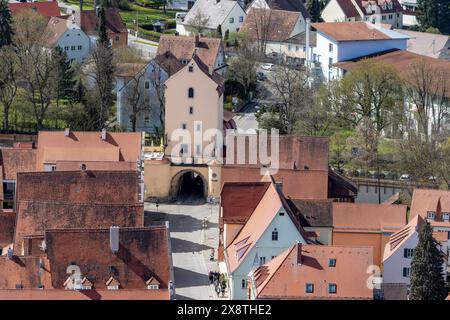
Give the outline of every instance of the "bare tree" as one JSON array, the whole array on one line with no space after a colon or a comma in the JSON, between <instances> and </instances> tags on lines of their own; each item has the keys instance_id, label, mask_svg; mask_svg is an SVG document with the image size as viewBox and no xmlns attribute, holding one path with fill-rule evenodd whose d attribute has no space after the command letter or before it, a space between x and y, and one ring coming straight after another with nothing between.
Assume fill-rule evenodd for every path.
<instances>
[{"instance_id":1,"label":"bare tree","mask_svg":"<svg viewBox=\"0 0 450 320\"><path fill-rule=\"evenodd\" d=\"M46 25L46 19L38 14L30 10L19 14L14 17L14 23L15 33L14 40L17 56L19 68L19 79L25 83L27 100L32 104L38 130L42 128L44 119L54 97L58 86L58 74L59 64L53 58L50 50L45 50L45 37L43 37Z\"/></svg>"},{"instance_id":2,"label":"bare tree","mask_svg":"<svg viewBox=\"0 0 450 320\"><path fill-rule=\"evenodd\" d=\"M150 112L150 103L146 96L144 88L144 80L145 72L142 70L138 72L132 72L134 74L127 84L125 90L125 97L127 101L130 108L129 113L133 133L136 131L136 126L137 120L140 114L145 111Z\"/></svg>"},{"instance_id":3,"label":"bare tree","mask_svg":"<svg viewBox=\"0 0 450 320\"><path fill-rule=\"evenodd\" d=\"M0 102L3 106L3 127L8 133L9 129L9 111L12 104L17 93L18 88L16 79L17 71L17 59L12 47L8 46L3 46L5 47L0 48L0 57L2 57L0 60Z\"/></svg>"},{"instance_id":4,"label":"bare tree","mask_svg":"<svg viewBox=\"0 0 450 320\"><path fill-rule=\"evenodd\" d=\"M201 34L208 24L210 19L210 17L205 14L202 10L198 8L194 13L192 17L187 21L187 23L196 33L197 34Z\"/></svg>"},{"instance_id":5,"label":"bare tree","mask_svg":"<svg viewBox=\"0 0 450 320\"><path fill-rule=\"evenodd\" d=\"M270 33L275 31L273 29L274 27L272 21L272 10L265 8L260 8L256 9L252 9L247 17L249 19L248 26L248 32L254 36L254 38L257 42L257 49L259 53L263 54L266 52L267 42L269 38Z\"/></svg>"},{"instance_id":6,"label":"bare tree","mask_svg":"<svg viewBox=\"0 0 450 320\"><path fill-rule=\"evenodd\" d=\"M424 59L411 65L407 74L408 83L405 87L407 101L415 107L415 114L418 125L418 130L423 135L425 140L429 140L440 136L444 127L445 121L449 119L450 104L449 102L450 92L447 91L450 83L450 75L447 70L429 65Z\"/></svg>"}]
</instances>

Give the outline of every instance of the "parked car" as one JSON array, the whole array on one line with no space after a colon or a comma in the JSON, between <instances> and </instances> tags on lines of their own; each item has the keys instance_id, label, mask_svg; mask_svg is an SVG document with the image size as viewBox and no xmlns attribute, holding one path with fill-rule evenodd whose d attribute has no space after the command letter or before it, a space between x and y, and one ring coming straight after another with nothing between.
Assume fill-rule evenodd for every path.
<instances>
[{"instance_id":1,"label":"parked car","mask_svg":"<svg viewBox=\"0 0 450 320\"><path fill-rule=\"evenodd\" d=\"M274 66L272 63L265 63L261 65L261 69L269 71L273 70Z\"/></svg>"},{"instance_id":2,"label":"parked car","mask_svg":"<svg viewBox=\"0 0 450 320\"><path fill-rule=\"evenodd\" d=\"M410 175L408 174L402 174L399 179L401 181L410 181L411 179L410 180Z\"/></svg>"},{"instance_id":3,"label":"parked car","mask_svg":"<svg viewBox=\"0 0 450 320\"><path fill-rule=\"evenodd\" d=\"M258 81L263 81L267 80L267 77L263 72L259 71L256 73L256 77Z\"/></svg>"}]
</instances>

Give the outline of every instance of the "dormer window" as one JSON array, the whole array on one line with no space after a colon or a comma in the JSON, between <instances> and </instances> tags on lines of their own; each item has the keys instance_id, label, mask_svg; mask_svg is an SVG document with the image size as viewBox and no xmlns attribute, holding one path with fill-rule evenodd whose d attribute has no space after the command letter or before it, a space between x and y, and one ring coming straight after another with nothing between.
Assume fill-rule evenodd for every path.
<instances>
[{"instance_id":1,"label":"dormer window","mask_svg":"<svg viewBox=\"0 0 450 320\"><path fill-rule=\"evenodd\" d=\"M432 220L436 219L435 218L435 212L433 211L428 211L427 214L427 219Z\"/></svg>"},{"instance_id":2,"label":"dormer window","mask_svg":"<svg viewBox=\"0 0 450 320\"><path fill-rule=\"evenodd\" d=\"M159 290L160 283L156 278L152 277L150 279L146 281L147 289L150 290Z\"/></svg>"},{"instance_id":3,"label":"dormer window","mask_svg":"<svg viewBox=\"0 0 450 320\"><path fill-rule=\"evenodd\" d=\"M82 283L82 290L92 290L93 284L90 280L85 277L82 280L81 285Z\"/></svg>"},{"instance_id":4,"label":"dormer window","mask_svg":"<svg viewBox=\"0 0 450 320\"><path fill-rule=\"evenodd\" d=\"M107 289L110 290L119 290L119 288L120 284L118 280L111 276L106 283Z\"/></svg>"},{"instance_id":5,"label":"dormer window","mask_svg":"<svg viewBox=\"0 0 450 320\"><path fill-rule=\"evenodd\" d=\"M448 212L443 212L442 215L443 220L448 221L449 221L450 217L450 213Z\"/></svg>"},{"instance_id":6,"label":"dormer window","mask_svg":"<svg viewBox=\"0 0 450 320\"><path fill-rule=\"evenodd\" d=\"M190 72L193 72L193 67L191 64L188 68L189 73Z\"/></svg>"},{"instance_id":7,"label":"dormer window","mask_svg":"<svg viewBox=\"0 0 450 320\"><path fill-rule=\"evenodd\" d=\"M336 260L335 258L331 258L330 260L329 258L329 267L336 267Z\"/></svg>"},{"instance_id":8,"label":"dormer window","mask_svg":"<svg viewBox=\"0 0 450 320\"><path fill-rule=\"evenodd\" d=\"M278 241L278 232L277 228L274 228L273 232L272 230L272 241Z\"/></svg>"}]
</instances>

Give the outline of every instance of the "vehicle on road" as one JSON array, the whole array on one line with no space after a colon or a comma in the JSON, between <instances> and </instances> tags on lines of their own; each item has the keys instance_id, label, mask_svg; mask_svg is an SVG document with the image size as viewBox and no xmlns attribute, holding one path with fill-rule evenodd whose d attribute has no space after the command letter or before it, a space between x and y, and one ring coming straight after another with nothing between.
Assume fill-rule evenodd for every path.
<instances>
[{"instance_id":1,"label":"vehicle on road","mask_svg":"<svg viewBox=\"0 0 450 320\"><path fill-rule=\"evenodd\" d=\"M267 77L263 72L259 71L257 72L256 73L256 77L258 81L263 81L267 80Z\"/></svg>"},{"instance_id":2,"label":"vehicle on road","mask_svg":"<svg viewBox=\"0 0 450 320\"><path fill-rule=\"evenodd\" d=\"M268 71L272 71L274 69L274 65L271 63L265 63L261 65L261 69Z\"/></svg>"},{"instance_id":3,"label":"vehicle on road","mask_svg":"<svg viewBox=\"0 0 450 320\"><path fill-rule=\"evenodd\" d=\"M411 179L410 180L410 175L408 174L402 174L399 179L401 181L410 181Z\"/></svg>"}]
</instances>

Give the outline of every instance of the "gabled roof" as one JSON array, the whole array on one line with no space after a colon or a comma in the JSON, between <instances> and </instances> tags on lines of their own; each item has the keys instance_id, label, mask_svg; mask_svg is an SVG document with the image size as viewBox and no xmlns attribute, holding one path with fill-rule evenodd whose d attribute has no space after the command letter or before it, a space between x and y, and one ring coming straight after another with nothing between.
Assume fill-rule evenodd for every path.
<instances>
[{"instance_id":1,"label":"gabled roof","mask_svg":"<svg viewBox=\"0 0 450 320\"><path fill-rule=\"evenodd\" d=\"M59 39L66 31L71 23L72 23L70 20L56 17L51 17L46 27L44 35L45 40L46 44L50 45L54 45Z\"/></svg>"},{"instance_id":2,"label":"gabled roof","mask_svg":"<svg viewBox=\"0 0 450 320\"><path fill-rule=\"evenodd\" d=\"M98 17L95 10L84 10L81 12L77 11L74 18L78 21L81 28L84 32L90 35L96 35L98 28ZM114 8L107 8L105 10L106 26L107 32L114 33L120 33L127 32L127 29L119 13L119 10Z\"/></svg>"},{"instance_id":3,"label":"gabled roof","mask_svg":"<svg viewBox=\"0 0 450 320\"><path fill-rule=\"evenodd\" d=\"M432 58L439 58L441 54L445 54L446 52L450 52L450 42L449 44L450 37L449 35L437 34L426 32L419 32L410 30L398 29L394 31L405 34L410 37L407 43L407 50L414 53L431 57Z\"/></svg>"},{"instance_id":4,"label":"gabled roof","mask_svg":"<svg viewBox=\"0 0 450 320\"><path fill-rule=\"evenodd\" d=\"M408 36L364 21L357 21L355 22L332 22L312 23L312 26L319 32L324 34L338 42L349 41L373 41L397 39L408 39Z\"/></svg>"},{"instance_id":5,"label":"gabled roof","mask_svg":"<svg viewBox=\"0 0 450 320\"><path fill-rule=\"evenodd\" d=\"M222 187L220 198L220 202L222 209L222 213L221 222L226 223L234 223L245 224L261 200L270 185L270 182L225 182Z\"/></svg>"},{"instance_id":6,"label":"gabled roof","mask_svg":"<svg viewBox=\"0 0 450 320\"><path fill-rule=\"evenodd\" d=\"M304 4L304 0L265 0L267 6L271 9L281 10L285 11L300 12L305 19L310 17L310 15L307 10Z\"/></svg>"},{"instance_id":7,"label":"gabled roof","mask_svg":"<svg viewBox=\"0 0 450 320\"><path fill-rule=\"evenodd\" d=\"M309 200L291 199L287 200L296 216L299 220L301 225L307 227L333 227L332 200Z\"/></svg>"},{"instance_id":8,"label":"gabled roof","mask_svg":"<svg viewBox=\"0 0 450 320\"><path fill-rule=\"evenodd\" d=\"M196 0L194 4L185 17L183 24L189 25L191 19L195 19L195 18L199 11L203 16L208 17L208 20L205 26L206 28L215 29L224 22L235 6L240 6L238 1L226 0ZM244 15L246 14L242 9Z\"/></svg>"},{"instance_id":9,"label":"gabled roof","mask_svg":"<svg viewBox=\"0 0 450 320\"><path fill-rule=\"evenodd\" d=\"M25 2L9 3L8 5L12 15L14 15L24 11L25 10L30 9L45 17L56 17L61 15L57 0L54 1L36 2Z\"/></svg>"},{"instance_id":10,"label":"gabled roof","mask_svg":"<svg viewBox=\"0 0 450 320\"><path fill-rule=\"evenodd\" d=\"M256 289L255 295L257 299L373 299L373 291L367 287L367 269L372 263L372 248L366 247L333 246L311 245L295 244L277 257L253 272L253 278ZM336 294L329 293L327 284L336 284ZM314 284L313 293L306 293L306 283ZM330 267L329 263L330 258L336 259L336 267Z\"/></svg>"},{"instance_id":11,"label":"gabled roof","mask_svg":"<svg viewBox=\"0 0 450 320\"><path fill-rule=\"evenodd\" d=\"M440 205L441 212L450 212L450 191L446 190L426 189L414 189L412 199L410 213L410 217L412 218L419 215L423 218L427 218L427 212L431 211L438 212L438 205Z\"/></svg>"},{"instance_id":12,"label":"gabled roof","mask_svg":"<svg viewBox=\"0 0 450 320\"><path fill-rule=\"evenodd\" d=\"M420 231L425 222L423 218L419 216L414 216L405 227L391 235L388 243L385 245L383 257L383 261L387 260L390 256L400 248L401 248L404 243L412 236L416 233Z\"/></svg>"},{"instance_id":13,"label":"gabled roof","mask_svg":"<svg viewBox=\"0 0 450 320\"><path fill-rule=\"evenodd\" d=\"M184 66L175 56L172 52L168 51L158 55L154 58L154 61L167 73L169 77L184 67Z\"/></svg>"},{"instance_id":14,"label":"gabled roof","mask_svg":"<svg viewBox=\"0 0 450 320\"><path fill-rule=\"evenodd\" d=\"M114 76L119 77L132 77L139 73L142 69L143 70L146 65L147 64L139 63L117 63L116 66L114 73Z\"/></svg>"},{"instance_id":15,"label":"gabled roof","mask_svg":"<svg viewBox=\"0 0 450 320\"><path fill-rule=\"evenodd\" d=\"M442 76L450 77L450 62L442 59L437 59L407 51L393 49L368 56L364 56L351 60L343 61L333 64L333 66L349 71L358 66L358 62L363 60L378 61L392 66L404 80L413 86L417 86L417 77L413 77L417 72L413 70L414 65L419 65L423 63L428 67L442 73ZM450 97L450 80L445 83L446 87L442 88L440 80L441 74L432 79L431 83L437 92L442 92L442 90L447 97Z\"/></svg>"},{"instance_id":16,"label":"gabled roof","mask_svg":"<svg viewBox=\"0 0 450 320\"><path fill-rule=\"evenodd\" d=\"M149 278L146 282L147 285L160 285L160 283L156 278L152 276L152 277Z\"/></svg>"},{"instance_id":17,"label":"gabled roof","mask_svg":"<svg viewBox=\"0 0 450 320\"><path fill-rule=\"evenodd\" d=\"M306 31L299 33L286 40L286 42L295 44L306 45ZM317 33L316 31L310 31L310 39L309 45L312 47L316 47Z\"/></svg>"},{"instance_id":18,"label":"gabled roof","mask_svg":"<svg viewBox=\"0 0 450 320\"><path fill-rule=\"evenodd\" d=\"M333 218L334 232L362 232L371 233L394 232L399 230L405 226L406 222L406 213L407 207L403 205L369 204L371 203L345 203L333 202Z\"/></svg>"},{"instance_id":19,"label":"gabled roof","mask_svg":"<svg viewBox=\"0 0 450 320\"><path fill-rule=\"evenodd\" d=\"M354 1L359 8L365 15L380 14L384 14L398 12L403 12L403 8L397 0L345 0L348 1ZM379 11L375 11L373 10L369 13L367 9L369 5L374 5L374 4L378 6ZM389 6L386 6L386 10L383 6L386 2L387 5L392 2L392 7L390 10Z\"/></svg>"},{"instance_id":20,"label":"gabled roof","mask_svg":"<svg viewBox=\"0 0 450 320\"><path fill-rule=\"evenodd\" d=\"M239 32L247 33L256 39L261 39L264 33L267 41L281 42L288 40L291 36L300 17L300 13L298 12L269 9L263 9L251 8Z\"/></svg>"},{"instance_id":21,"label":"gabled roof","mask_svg":"<svg viewBox=\"0 0 450 320\"><path fill-rule=\"evenodd\" d=\"M225 252L230 273L234 271L244 260L247 255L256 244L273 220L280 209L284 210L296 227L299 232L306 241L306 233L295 218L292 212L286 202L283 195L278 191L273 183L271 183L246 223L230 245L226 248Z\"/></svg>"},{"instance_id":22,"label":"gabled roof","mask_svg":"<svg viewBox=\"0 0 450 320\"><path fill-rule=\"evenodd\" d=\"M95 283L96 289L105 289L109 285L120 285L122 289L145 289L149 278L154 277L160 284L160 289L167 289L171 278L171 272L168 228L164 226L153 226L147 227L119 228L119 252L113 253L110 248L110 229L50 229L45 231L45 239L47 246L47 255L50 262L51 275L53 288L62 289L67 276L66 272L67 266L73 262L80 267L81 274Z\"/></svg>"},{"instance_id":23,"label":"gabled roof","mask_svg":"<svg viewBox=\"0 0 450 320\"><path fill-rule=\"evenodd\" d=\"M44 170L44 163L55 163L58 161L86 161L115 162L122 161L135 163L140 159L141 153L141 144L142 134L139 132L107 132L105 140L101 139L101 132L92 132L70 131L67 137L64 131L40 131L38 135L37 170Z\"/></svg>"},{"instance_id":24,"label":"gabled roof","mask_svg":"<svg viewBox=\"0 0 450 320\"><path fill-rule=\"evenodd\" d=\"M3 180L17 180L17 172L29 172L36 171L36 161L37 149L33 148L26 148L14 147L12 148L0 148L0 153L2 174Z\"/></svg>"},{"instance_id":25,"label":"gabled roof","mask_svg":"<svg viewBox=\"0 0 450 320\"><path fill-rule=\"evenodd\" d=\"M199 56L195 52L192 58L192 60L197 64L201 71L216 83L218 87L217 86L217 90L221 96L222 93L223 94L225 87L225 78L221 75L215 71L211 71L212 67L209 66L203 62Z\"/></svg>"},{"instance_id":26,"label":"gabled roof","mask_svg":"<svg viewBox=\"0 0 450 320\"><path fill-rule=\"evenodd\" d=\"M346 17L359 17L360 15L358 11L354 5L351 0L336 0L337 2L337 3L344 13Z\"/></svg>"},{"instance_id":27,"label":"gabled roof","mask_svg":"<svg viewBox=\"0 0 450 320\"><path fill-rule=\"evenodd\" d=\"M157 55L161 55L169 51L180 61L184 60L189 61L193 58L194 51L207 66L214 66L217 58L222 47L222 40L219 38L214 38L198 37L198 41L196 44L196 36L161 35L157 51Z\"/></svg>"}]
</instances>

